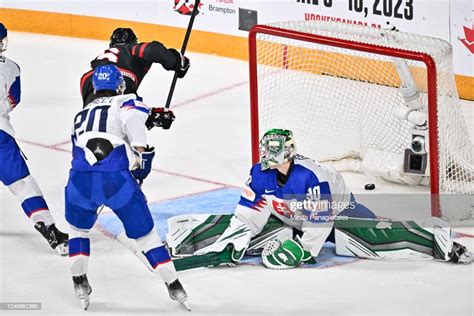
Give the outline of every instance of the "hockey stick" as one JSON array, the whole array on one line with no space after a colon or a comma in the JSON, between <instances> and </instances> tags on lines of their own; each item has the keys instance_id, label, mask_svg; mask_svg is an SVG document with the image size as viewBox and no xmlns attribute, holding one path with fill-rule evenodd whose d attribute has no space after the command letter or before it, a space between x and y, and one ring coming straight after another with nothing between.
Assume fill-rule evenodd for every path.
<instances>
[{"instance_id":1,"label":"hockey stick","mask_svg":"<svg viewBox=\"0 0 474 316\"><path fill-rule=\"evenodd\" d=\"M181 55L184 56L186 49L190 36L194 22L195 16L197 15L198 9L200 2L200 0L196 0L193 9L188 25L181 49ZM165 107L166 110L170 107L173 94L174 94L175 87L177 82L178 76L177 72L175 72L170 88L167 99ZM139 179L141 180L138 180L138 184L141 188L143 184L143 179Z\"/></svg>"},{"instance_id":2,"label":"hockey stick","mask_svg":"<svg viewBox=\"0 0 474 316\"><path fill-rule=\"evenodd\" d=\"M186 49L190 36L195 18L198 12L198 8L200 3L200 0L196 0L193 9L186 32L183 42L181 50L181 55L184 56ZM169 108L171 104L171 100L174 93L175 87L177 82L178 76L177 72L175 72L171 85L168 95L166 103L165 108Z\"/></svg>"}]
</instances>

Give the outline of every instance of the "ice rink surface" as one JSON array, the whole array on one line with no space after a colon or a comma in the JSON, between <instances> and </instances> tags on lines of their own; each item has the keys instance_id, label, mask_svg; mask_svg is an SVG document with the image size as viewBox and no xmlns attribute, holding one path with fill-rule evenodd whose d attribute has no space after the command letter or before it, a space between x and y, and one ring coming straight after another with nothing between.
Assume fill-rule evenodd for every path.
<instances>
[{"instance_id":1,"label":"ice rink surface","mask_svg":"<svg viewBox=\"0 0 474 316\"><path fill-rule=\"evenodd\" d=\"M286 271L272 271L260 266L244 265L234 268L199 269L180 273L180 278L188 293L193 315L254 315L258 314L327 315L472 315L474 310L474 266L446 264L432 261L402 262L380 262L365 260L351 260L343 264L311 269L297 269ZM186 78L178 82L172 106L177 118L170 131L154 130L149 133L149 142L156 147L157 154L154 164L154 171L146 181L143 188L151 204L170 203L177 199L241 186L246 179L250 164L248 73L246 62L213 56L189 53L193 65ZM19 64L22 70L22 101L11 117L18 142L27 156L30 169L40 186L60 228L65 229L63 189L66 183L71 158L69 136L73 117L81 107L79 77L89 69L89 61L108 46L107 42L10 32L9 48L5 55ZM0 302L41 302L42 310L29 312L0 311L0 315L65 315L85 313L73 294L68 259L57 256L35 230L8 189L0 185ZM164 285L158 276L150 273L129 251L95 227L91 234L91 253L88 276L93 290L88 315L152 315L189 314L169 299ZM154 65L139 91L149 106L163 106L173 75ZM472 132L474 120L474 103L463 102L463 107ZM462 238L464 242L473 250L473 238Z\"/></svg>"}]
</instances>

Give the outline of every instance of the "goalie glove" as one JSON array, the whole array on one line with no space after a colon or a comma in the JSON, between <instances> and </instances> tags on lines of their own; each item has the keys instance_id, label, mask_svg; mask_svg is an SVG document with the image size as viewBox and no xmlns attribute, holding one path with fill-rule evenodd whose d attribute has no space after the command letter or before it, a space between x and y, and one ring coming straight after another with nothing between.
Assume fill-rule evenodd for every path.
<instances>
[{"instance_id":1,"label":"goalie glove","mask_svg":"<svg viewBox=\"0 0 474 316\"><path fill-rule=\"evenodd\" d=\"M302 246L297 242L291 239L289 239L281 243L280 241L276 240L271 241L266 244L262 253L262 261L265 267L271 269L278 270L282 270L291 269L297 267L300 263L304 262L311 263L315 263L314 259L309 252L304 250Z\"/></svg>"},{"instance_id":2,"label":"goalie glove","mask_svg":"<svg viewBox=\"0 0 474 316\"><path fill-rule=\"evenodd\" d=\"M152 167L152 162L155 155L154 147L151 147L147 146L144 152L133 151L138 158L138 167L132 170L131 171L133 177L140 182L141 182L148 176L151 171Z\"/></svg>"},{"instance_id":3,"label":"goalie glove","mask_svg":"<svg viewBox=\"0 0 474 316\"><path fill-rule=\"evenodd\" d=\"M154 127L161 127L164 129L169 129L175 119L175 115L174 115L173 111L163 108L152 108L148 118L145 124L148 129L149 130L150 130Z\"/></svg>"}]
</instances>

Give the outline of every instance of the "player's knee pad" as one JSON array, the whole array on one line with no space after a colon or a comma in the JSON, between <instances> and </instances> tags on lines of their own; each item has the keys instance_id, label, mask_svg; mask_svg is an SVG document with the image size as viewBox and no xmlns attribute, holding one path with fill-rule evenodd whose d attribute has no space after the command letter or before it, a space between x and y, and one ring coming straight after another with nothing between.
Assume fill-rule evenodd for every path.
<instances>
[{"instance_id":1,"label":"player's knee pad","mask_svg":"<svg viewBox=\"0 0 474 316\"><path fill-rule=\"evenodd\" d=\"M42 196L42 193L37 183L34 178L30 175L13 183L8 186L9 190L19 199L22 204L26 199L38 196Z\"/></svg>"},{"instance_id":2,"label":"player's knee pad","mask_svg":"<svg viewBox=\"0 0 474 316\"><path fill-rule=\"evenodd\" d=\"M8 186L11 192L18 198L25 213L34 223L39 222L44 222L46 225L50 225L54 223L53 219L46 202L43 197L42 193L37 184L34 178L30 174L24 178L19 180Z\"/></svg>"},{"instance_id":3,"label":"player's knee pad","mask_svg":"<svg viewBox=\"0 0 474 316\"><path fill-rule=\"evenodd\" d=\"M149 233L142 237L135 239L138 247L139 247L139 249L145 253L154 248L162 246L163 244L160 237L159 236L156 232L155 230L151 230Z\"/></svg>"},{"instance_id":4,"label":"player's knee pad","mask_svg":"<svg viewBox=\"0 0 474 316\"><path fill-rule=\"evenodd\" d=\"M175 268L173 263L172 263L170 255L166 247L162 242L160 238L156 232L153 230L143 237L136 239L137 246L142 252L145 255L146 259L152 268L154 273L158 273L163 279L168 284L174 281L177 277Z\"/></svg>"},{"instance_id":5,"label":"player's knee pad","mask_svg":"<svg viewBox=\"0 0 474 316\"><path fill-rule=\"evenodd\" d=\"M89 229L83 229L73 226L74 225L69 225L69 231L68 229L69 239L76 238L88 238Z\"/></svg>"}]
</instances>

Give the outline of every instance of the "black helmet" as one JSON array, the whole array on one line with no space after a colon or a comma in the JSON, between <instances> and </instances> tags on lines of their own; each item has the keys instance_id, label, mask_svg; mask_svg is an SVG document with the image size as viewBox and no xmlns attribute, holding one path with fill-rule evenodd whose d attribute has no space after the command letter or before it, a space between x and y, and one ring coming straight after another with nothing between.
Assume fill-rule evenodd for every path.
<instances>
[{"instance_id":1,"label":"black helmet","mask_svg":"<svg viewBox=\"0 0 474 316\"><path fill-rule=\"evenodd\" d=\"M110 47L112 47L116 45L117 44L126 44L124 43L136 44L137 42L137 38L135 34L131 28L118 28L113 31L113 32L110 38Z\"/></svg>"}]
</instances>

